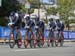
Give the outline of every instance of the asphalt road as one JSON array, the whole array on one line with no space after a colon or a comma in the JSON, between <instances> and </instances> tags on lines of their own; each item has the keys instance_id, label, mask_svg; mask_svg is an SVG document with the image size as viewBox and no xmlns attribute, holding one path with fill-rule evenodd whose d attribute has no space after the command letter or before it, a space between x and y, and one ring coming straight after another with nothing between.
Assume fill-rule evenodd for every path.
<instances>
[{"instance_id":1,"label":"asphalt road","mask_svg":"<svg viewBox=\"0 0 75 56\"><path fill-rule=\"evenodd\" d=\"M64 43L64 46L62 47L51 47L49 49L46 45L46 43L44 47L45 48L36 48L30 49L32 48L25 49L23 45L22 48L18 49L15 45L15 48L14 49L10 49L9 46L10 45L0 45L0 56L75 56L75 42L68 42Z\"/></svg>"}]
</instances>

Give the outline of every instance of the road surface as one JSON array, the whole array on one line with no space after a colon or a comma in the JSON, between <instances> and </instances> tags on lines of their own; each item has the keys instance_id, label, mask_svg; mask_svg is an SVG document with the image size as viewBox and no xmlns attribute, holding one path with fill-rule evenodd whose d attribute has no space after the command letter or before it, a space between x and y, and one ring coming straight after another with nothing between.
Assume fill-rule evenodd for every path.
<instances>
[{"instance_id":1,"label":"road surface","mask_svg":"<svg viewBox=\"0 0 75 56\"><path fill-rule=\"evenodd\" d=\"M63 47L49 47L49 49L46 45L46 43L44 47L45 48L36 48L30 49L32 48L25 49L23 45L22 48L18 49L15 45L15 48L14 49L10 49L9 46L10 45L0 45L0 56L75 56L75 42L65 42Z\"/></svg>"}]
</instances>

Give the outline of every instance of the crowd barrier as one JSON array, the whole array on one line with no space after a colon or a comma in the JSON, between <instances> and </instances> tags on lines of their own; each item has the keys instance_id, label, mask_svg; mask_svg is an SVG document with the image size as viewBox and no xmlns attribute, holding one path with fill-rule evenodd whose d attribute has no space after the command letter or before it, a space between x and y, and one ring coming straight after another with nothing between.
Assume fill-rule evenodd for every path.
<instances>
[{"instance_id":1,"label":"crowd barrier","mask_svg":"<svg viewBox=\"0 0 75 56\"><path fill-rule=\"evenodd\" d=\"M0 27L0 38L3 39L9 39L10 32L10 28L6 27ZM75 31L64 31L64 38L67 39L75 39ZM49 31L45 30L44 35L45 38L49 37L48 36ZM25 35L25 31L26 30L22 29L21 30L22 37L26 36ZM16 32L16 31L15 30L15 32Z\"/></svg>"}]
</instances>

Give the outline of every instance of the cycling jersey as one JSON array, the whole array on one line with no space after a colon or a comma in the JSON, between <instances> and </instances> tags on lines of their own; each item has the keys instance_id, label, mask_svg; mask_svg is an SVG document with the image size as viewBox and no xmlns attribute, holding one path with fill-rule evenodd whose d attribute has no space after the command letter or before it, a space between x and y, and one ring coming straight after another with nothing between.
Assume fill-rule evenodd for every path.
<instances>
[{"instance_id":1,"label":"cycling jersey","mask_svg":"<svg viewBox=\"0 0 75 56\"><path fill-rule=\"evenodd\" d=\"M39 28L43 29L41 30L44 31L45 26L43 21L40 21L39 24Z\"/></svg>"},{"instance_id":2,"label":"cycling jersey","mask_svg":"<svg viewBox=\"0 0 75 56\"><path fill-rule=\"evenodd\" d=\"M9 20L10 18L9 23L9 24L12 23L14 24L12 24L14 27L17 26L17 28L20 28L21 22L21 16L20 18L19 13L15 12L17 13L13 13L15 14L9 16Z\"/></svg>"},{"instance_id":3,"label":"cycling jersey","mask_svg":"<svg viewBox=\"0 0 75 56\"><path fill-rule=\"evenodd\" d=\"M49 30L55 29L55 26L56 28L55 22L51 21L49 24L49 26L51 29Z\"/></svg>"},{"instance_id":4,"label":"cycling jersey","mask_svg":"<svg viewBox=\"0 0 75 56\"><path fill-rule=\"evenodd\" d=\"M57 22L56 24L58 32L59 31L63 31L64 29L64 24L60 22Z\"/></svg>"}]
</instances>

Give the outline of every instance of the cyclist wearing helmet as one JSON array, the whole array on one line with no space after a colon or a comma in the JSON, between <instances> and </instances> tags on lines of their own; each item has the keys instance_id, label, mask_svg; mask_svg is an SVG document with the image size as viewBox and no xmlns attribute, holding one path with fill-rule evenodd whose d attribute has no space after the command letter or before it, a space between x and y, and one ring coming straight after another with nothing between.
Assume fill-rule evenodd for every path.
<instances>
[{"instance_id":1,"label":"cyclist wearing helmet","mask_svg":"<svg viewBox=\"0 0 75 56\"><path fill-rule=\"evenodd\" d=\"M25 26L26 30L26 34L28 41L29 42L31 47L32 47L31 42L32 44L31 40L32 41L31 37L32 38L31 34L32 36L34 33L33 34L34 26L35 25L33 21L30 17L31 16L26 16L25 20L26 20ZM30 34L29 35L29 33L30 33Z\"/></svg>"},{"instance_id":2,"label":"cyclist wearing helmet","mask_svg":"<svg viewBox=\"0 0 75 56\"><path fill-rule=\"evenodd\" d=\"M43 21L41 19L40 23L39 27L40 25L40 31L41 37L40 35L41 43L42 47L44 44L44 33L45 25Z\"/></svg>"},{"instance_id":3,"label":"cyclist wearing helmet","mask_svg":"<svg viewBox=\"0 0 75 56\"><path fill-rule=\"evenodd\" d=\"M63 32L64 28L64 24L58 19L56 21L56 27L58 32L57 36L58 34L58 40L60 43L62 47L62 40L64 40Z\"/></svg>"},{"instance_id":4,"label":"cyclist wearing helmet","mask_svg":"<svg viewBox=\"0 0 75 56\"><path fill-rule=\"evenodd\" d=\"M52 46L54 46L53 41L54 43L54 31L56 27L55 23L52 17L51 19L50 17L49 22L49 39L51 43ZM48 46L50 46L49 43Z\"/></svg>"},{"instance_id":5,"label":"cyclist wearing helmet","mask_svg":"<svg viewBox=\"0 0 75 56\"><path fill-rule=\"evenodd\" d=\"M49 18L49 22L50 30L54 30L56 26L54 21L52 17L50 20Z\"/></svg>"},{"instance_id":6,"label":"cyclist wearing helmet","mask_svg":"<svg viewBox=\"0 0 75 56\"><path fill-rule=\"evenodd\" d=\"M16 28L16 31L17 35L16 33L15 43L18 43L18 40L21 46L22 42L21 38L22 40L20 31L21 23L21 17L18 12L18 11L15 12L11 12L9 17L9 21L8 26L12 27L11 28L11 32L14 32L14 28Z\"/></svg>"},{"instance_id":7,"label":"cyclist wearing helmet","mask_svg":"<svg viewBox=\"0 0 75 56\"><path fill-rule=\"evenodd\" d=\"M30 19L30 16L27 16L26 19L26 25L30 27L31 28L35 27L34 26L34 24L33 20Z\"/></svg>"},{"instance_id":8,"label":"cyclist wearing helmet","mask_svg":"<svg viewBox=\"0 0 75 56\"><path fill-rule=\"evenodd\" d=\"M35 25L37 25L42 31L43 33L44 31L44 22L41 20L40 19L38 16L36 19L35 17Z\"/></svg>"},{"instance_id":9,"label":"cyclist wearing helmet","mask_svg":"<svg viewBox=\"0 0 75 56\"><path fill-rule=\"evenodd\" d=\"M58 18L56 21L57 30L59 31L63 31L64 29L64 25Z\"/></svg>"},{"instance_id":10,"label":"cyclist wearing helmet","mask_svg":"<svg viewBox=\"0 0 75 56\"><path fill-rule=\"evenodd\" d=\"M40 48L40 43L39 45L41 39L41 43L43 46L44 42L44 29L45 25L44 27L44 22L39 19L41 18L37 17L35 19L35 26L37 27L35 27L37 31L36 35L37 34L38 35L37 38L38 45ZM39 37L38 38L38 36L39 36Z\"/></svg>"}]
</instances>

